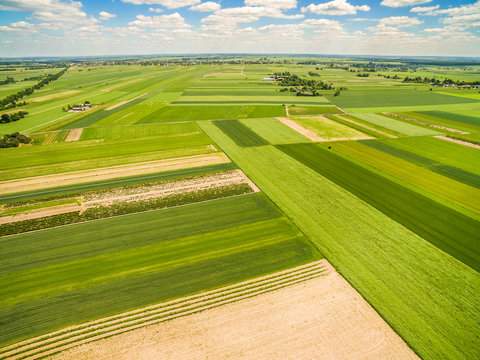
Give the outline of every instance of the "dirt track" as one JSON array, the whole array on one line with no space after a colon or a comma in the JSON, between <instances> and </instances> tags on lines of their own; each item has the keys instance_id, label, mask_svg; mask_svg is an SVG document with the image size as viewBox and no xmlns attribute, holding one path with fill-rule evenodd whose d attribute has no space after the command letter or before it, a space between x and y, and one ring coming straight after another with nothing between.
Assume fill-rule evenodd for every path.
<instances>
[{"instance_id":1,"label":"dirt track","mask_svg":"<svg viewBox=\"0 0 480 360\"><path fill-rule=\"evenodd\" d=\"M116 108L127 103L139 98L147 94L148 93L144 93L140 95L129 100L123 101L107 108L104 110L108 111Z\"/></svg>"},{"instance_id":2,"label":"dirt track","mask_svg":"<svg viewBox=\"0 0 480 360\"><path fill-rule=\"evenodd\" d=\"M465 141L460 140L451 138L446 136L434 136L434 137L442 140L447 141L461 145L469 147L476 149L480 149L480 145L479 145Z\"/></svg>"},{"instance_id":3,"label":"dirt track","mask_svg":"<svg viewBox=\"0 0 480 360\"><path fill-rule=\"evenodd\" d=\"M313 278L290 286L208 310L143 328L73 348L51 358L56 360L81 359L223 359L399 359L418 359L402 340L346 281L334 271L330 271L327 275Z\"/></svg>"},{"instance_id":4,"label":"dirt track","mask_svg":"<svg viewBox=\"0 0 480 360\"><path fill-rule=\"evenodd\" d=\"M20 179L4 181L0 183L0 194L5 194L67 185L97 181L121 177L131 176L173 170L196 167L230 162L230 160L224 153L213 153L211 154L199 155L131 164L85 170Z\"/></svg>"}]
</instances>

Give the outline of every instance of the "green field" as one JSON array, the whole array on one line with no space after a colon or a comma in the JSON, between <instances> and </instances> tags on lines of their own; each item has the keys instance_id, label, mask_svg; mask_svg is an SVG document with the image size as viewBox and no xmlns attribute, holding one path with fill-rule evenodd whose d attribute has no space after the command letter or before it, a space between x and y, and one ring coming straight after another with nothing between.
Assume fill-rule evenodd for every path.
<instances>
[{"instance_id":1,"label":"green field","mask_svg":"<svg viewBox=\"0 0 480 360\"><path fill-rule=\"evenodd\" d=\"M411 123L405 122L398 120L385 116L378 114L354 114L354 116L363 120L371 123L375 125L378 125L391 130L405 135L412 136L435 135L439 134L442 132L431 129L424 128Z\"/></svg>"},{"instance_id":2,"label":"green field","mask_svg":"<svg viewBox=\"0 0 480 360\"><path fill-rule=\"evenodd\" d=\"M480 290L480 279L478 273L432 245L422 238L341 187L272 146L244 148L239 147L212 124L205 122L200 125L222 148L291 219L322 252L337 269L373 306L422 358L434 359L443 358L475 358L478 351L476 335L480 330L477 310L480 305L477 294ZM451 333L459 334L452 338Z\"/></svg>"},{"instance_id":3,"label":"green field","mask_svg":"<svg viewBox=\"0 0 480 360\"><path fill-rule=\"evenodd\" d=\"M285 109L279 105L247 105L243 106L237 105L216 105L212 106L198 105L191 105L185 106L168 106L160 109L146 116L138 121L139 124L148 123L176 122L181 121L207 120L214 119L225 119L248 118L248 117L255 118L268 117L285 116Z\"/></svg>"},{"instance_id":4,"label":"green field","mask_svg":"<svg viewBox=\"0 0 480 360\"><path fill-rule=\"evenodd\" d=\"M359 108L382 107L410 106L446 104L471 103L476 102L474 99L464 98L435 93L424 90L406 89L382 89L376 90L347 91L336 97L332 96L326 97L334 104L342 108Z\"/></svg>"},{"instance_id":5,"label":"green field","mask_svg":"<svg viewBox=\"0 0 480 360\"><path fill-rule=\"evenodd\" d=\"M3 344L76 323L221 286L306 263L321 258L318 252L277 208L261 195L245 195L238 197L153 212L141 213L2 238L0 248L7 261L2 261L0 281L1 285L0 320L10 326L0 329L0 340ZM28 259L23 254L27 248L31 250ZM32 242L39 244L32 252ZM136 241L129 241L133 235ZM31 287L32 281L38 285Z\"/></svg>"},{"instance_id":6,"label":"green field","mask_svg":"<svg viewBox=\"0 0 480 360\"><path fill-rule=\"evenodd\" d=\"M291 119L303 127L312 131L318 136L325 139L339 139L351 138L364 137L367 135L364 133L359 131L331 120L325 117L304 116L302 117L291 117Z\"/></svg>"}]
</instances>

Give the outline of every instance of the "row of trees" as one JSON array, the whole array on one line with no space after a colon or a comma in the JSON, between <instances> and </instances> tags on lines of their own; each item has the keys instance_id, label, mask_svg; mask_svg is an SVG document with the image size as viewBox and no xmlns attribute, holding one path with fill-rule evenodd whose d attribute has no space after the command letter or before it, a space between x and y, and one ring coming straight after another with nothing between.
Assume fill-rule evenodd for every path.
<instances>
[{"instance_id":1,"label":"row of trees","mask_svg":"<svg viewBox=\"0 0 480 360\"><path fill-rule=\"evenodd\" d=\"M458 81L460 80L455 81L451 79L445 78L447 79L442 80L435 78L422 77L418 76L414 78L411 78L407 76L403 81L405 83L422 83L434 85L436 86L449 85L465 86L472 85L470 86L476 85L480 85L480 81L468 81L470 82L462 81Z\"/></svg>"},{"instance_id":2,"label":"row of trees","mask_svg":"<svg viewBox=\"0 0 480 360\"><path fill-rule=\"evenodd\" d=\"M5 148L18 147L20 143L24 144L28 144L32 142L32 139L25 135L21 134L17 132L12 134L7 134L2 137L0 137L0 148Z\"/></svg>"},{"instance_id":3,"label":"row of trees","mask_svg":"<svg viewBox=\"0 0 480 360\"><path fill-rule=\"evenodd\" d=\"M0 110L8 109L9 108L13 108L17 106L17 101L21 99L26 96L31 95L34 91L39 89L51 82L57 79L66 72L68 68L66 68L61 71L55 74L50 74L45 78L41 80L35 85L31 87L24 89L20 91L15 94L10 95L0 101Z\"/></svg>"},{"instance_id":4,"label":"row of trees","mask_svg":"<svg viewBox=\"0 0 480 360\"><path fill-rule=\"evenodd\" d=\"M15 81L13 77L6 76L8 77L5 80L1 80L0 83L0 85L6 85L11 83L15 83Z\"/></svg>"},{"instance_id":5,"label":"row of trees","mask_svg":"<svg viewBox=\"0 0 480 360\"><path fill-rule=\"evenodd\" d=\"M281 73L274 73L273 75L274 79L280 81L280 86L290 87L289 92L296 92L296 96L320 96L319 90L329 90L333 89L332 84L325 83L321 80L310 79L302 78L300 76L286 72ZM279 91L287 91L286 88Z\"/></svg>"},{"instance_id":6,"label":"row of trees","mask_svg":"<svg viewBox=\"0 0 480 360\"><path fill-rule=\"evenodd\" d=\"M9 114L5 113L1 115L0 119L0 123L2 123L2 124L16 121L21 120L19 119L26 117L24 116L28 114L28 112L24 111L20 111L18 112Z\"/></svg>"}]
</instances>

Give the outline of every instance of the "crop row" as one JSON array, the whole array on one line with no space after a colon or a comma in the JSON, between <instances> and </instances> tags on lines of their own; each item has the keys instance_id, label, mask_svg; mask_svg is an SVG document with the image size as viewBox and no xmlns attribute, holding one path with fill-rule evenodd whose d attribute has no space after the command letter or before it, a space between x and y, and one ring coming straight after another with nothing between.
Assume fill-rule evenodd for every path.
<instances>
[{"instance_id":1,"label":"crop row","mask_svg":"<svg viewBox=\"0 0 480 360\"><path fill-rule=\"evenodd\" d=\"M242 183L206 189L194 192L180 193L146 201L116 203L109 206L101 206L88 209L82 213L73 212L15 222L0 225L0 233L2 236L20 233L59 226L127 214L159 209L204 201L223 198L231 196L240 195L252 192L251 188L247 183Z\"/></svg>"},{"instance_id":2,"label":"crop row","mask_svg":"<svg viewBox=\"0 0 480 360\"><path fill-rule=\"evenodd\" d=\"M8 346L0 350L0 359L39 359L68 349L76 346L146 326L169 320L247 298L329 273L329 265L323 260L322 260L251 280L163 303L108 317L41 336Z\"/></svg>"}]
</instances>

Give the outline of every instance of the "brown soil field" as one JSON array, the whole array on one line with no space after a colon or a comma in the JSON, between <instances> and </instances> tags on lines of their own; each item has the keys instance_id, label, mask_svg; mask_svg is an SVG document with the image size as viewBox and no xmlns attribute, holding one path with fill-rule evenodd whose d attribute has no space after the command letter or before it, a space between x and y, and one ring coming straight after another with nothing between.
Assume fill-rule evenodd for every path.
<instances>
[{"instance_id":1,"label":"brown soil field","mask_svg":"<svg viewBox=\"0 0 480 360\"><path fill-rule=\"evenodd\" d=\"M82 183L136 175L148 174L158 172L188 168L217 164L230 162L230 159L223 153L214 153L212 154L198 155L185 157L146 162L123 165L78 171L19 179L4 181L0 182L0 194L6 194L18 192Z\"/></svg>"},{"instance_id":2,"label":"brown soil field","mask_svg":"<svg viewBox=\"0 0 480 360\"><path fill-rule=\"evenodd\" d=\"M65 140L65 142L78 141L80 138L82 134L83 130L83 128L77 128L79 129L74 129L70 130Z\"/></svg>"},{"instance_id":3,"label":"brown soil field","mask_svg":"<svg viewBox=\"0 0 480 360\"><path fill-rule=\"evenodd\" d=\"M47 208L30 211L23 213L17 215L5 216L0 217L0 225L10 223L39 218L51 216L66 213L73 212L77 212L81 210L80 206L76 204L67 204L65 205L61 205L49 207Z\"/></svg>"},{"instance_id":4,"label":"brown soil field","mask_svg":"<svg viewBox=\"0 0 480 360\"><path fill-rule=\"evenodd\" d=\"M118 107L134 100L143 96L148 93L144 93L140 95L131 99L124 101L121 102L109 107L109 108L104 109L107 111L114 109Z\"/></svg>"},{"instance_id":5,"label":"brown soil field","mask_svg":"<svg viewBox=\"0 0 480 360\"><path fill-rule=\"evenodd\" d=\"M331 268L325 275L315 277L266 293L157 324L140 328L107 338L75 347L51 357L56 360L121 359L286 359L387 359L394 360L419 359L414 353L374 310L324 259L323 264Z\"/></svg>"},{"instance_id":6,"label":"brown soil field","mask_svg":"<svg viewBox=\"0 0 480 360\"><path fill-rule=\"evenodd\" d=\"M446 136L433 136L436 138L454 143L465 146L470 147L476 149L480 149L480 145L475 144L470 142L460 140L451 138Z\"/></svg>"}]
</instances>

